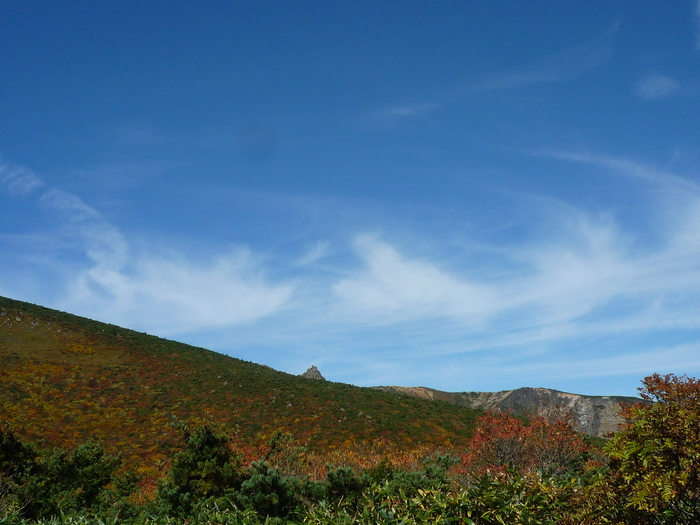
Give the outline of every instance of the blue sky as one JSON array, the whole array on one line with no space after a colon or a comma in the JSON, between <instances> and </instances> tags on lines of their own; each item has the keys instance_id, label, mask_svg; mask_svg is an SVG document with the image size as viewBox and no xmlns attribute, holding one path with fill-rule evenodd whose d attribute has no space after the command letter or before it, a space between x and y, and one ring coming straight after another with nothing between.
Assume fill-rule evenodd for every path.
<instances>
[{"instance_id":1,"label":"blue sky","mask_svg":"<svg viewBox=\"0 0 700 525\"><path fill-rule=\"evenodd\" d=\"M461 391L541 386L580 393L634 395L642 377L654 373L700 374L700 1L420 1L269 2L38 2L0 1L0 294L216 350L294 374L316 364L328 379L360 385L395 384Z\"/></svg>"}]
</instances>

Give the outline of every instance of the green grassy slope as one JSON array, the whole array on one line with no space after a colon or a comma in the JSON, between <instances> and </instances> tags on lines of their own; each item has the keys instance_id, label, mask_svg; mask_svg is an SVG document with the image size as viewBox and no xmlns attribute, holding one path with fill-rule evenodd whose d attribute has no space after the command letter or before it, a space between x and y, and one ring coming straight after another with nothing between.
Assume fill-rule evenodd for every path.
<instances>
[{"instance_id":1,"label":"green grassy slope","mask_svg":"<svg viewBox=\"0 0 700 525\"><path fill-rule=\"evenodd\" d=\"M178 432L170 423L177 420L205 419L237 433L242 442L256 444L278 430L292 433L300 443L307 443L310 449L325 450L348 442L386 440L399 446L461 444L468 442L477 412L467 408L342 384L301 378L217 353L14 300L0 297L0 420L9 421L24 438L48 447L54 445L70 447L96 437L110 453L120 453L127 464L149 469L166 458L178 439Z\"/></svg>"}]
</instances>

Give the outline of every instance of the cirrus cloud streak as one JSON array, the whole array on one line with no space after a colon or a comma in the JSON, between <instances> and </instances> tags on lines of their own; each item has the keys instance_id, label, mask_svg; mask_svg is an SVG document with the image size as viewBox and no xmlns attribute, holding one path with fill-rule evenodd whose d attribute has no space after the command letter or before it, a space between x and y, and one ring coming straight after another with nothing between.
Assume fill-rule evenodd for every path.
<instances>
[{"instance_id":1,"label":"cirrus cloud streak","mask_svg":"<svg viewBox=\"0 0 700 525\"><path fill-rule=\"evenodd\" d=\"M418 251L411 241L416 233L391 231L380 234L353 230L354 224L337 225L353 240L344 246L337 240L303 238L295 253L256 253L240 241L199 254L183 245L176 248L138 233L126 234L78 196L46 185L26 168L5 168L3 183L11 197L35 195L45 213L54 218L54 230L26 234L19 244L17 235L0 238L28 258L42 252L44 275L57 275L58 286L52 299L45 295L25 296L19 283L0 279L4 293L124 326L184 340L291 371L314 362L339 379L367 384L391 382L391 368L418 376L440 374L443 382L431 386L447 389L465 369L535 380L552 372L568 378L608 376L599 367L609 365L609 375L653 372L659 364L686 355L700 340L700 187L687 177L625 159L590 154L549 152L543 158L588 167L591 176L617 178L632 186L648 188L653 204L645 208L646 220L657 225L654 243L614 210L592 212L554 198L529 198L533 213L543 218L537 233L503 244L494 239L465 241L459 257L444 258L439 235ZM625 370L618 365L640 356L636 366ZM697 368L696 360L684 364Z\"/></svg>"}]
</instances>

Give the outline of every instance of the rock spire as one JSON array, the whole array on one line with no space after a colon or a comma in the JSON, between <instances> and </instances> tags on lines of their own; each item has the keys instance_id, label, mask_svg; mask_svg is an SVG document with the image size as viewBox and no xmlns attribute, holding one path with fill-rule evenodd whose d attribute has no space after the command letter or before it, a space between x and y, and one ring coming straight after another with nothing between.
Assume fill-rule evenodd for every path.
<instances>
[{"instance_id":1,"label":"rock spire","mask_svg":"<svg viewBox=\"0 0 700 525\"><path fill-rule=\"evenodd\" d=\"M325 379L317 368L316 366L311 366L305 373L301 374L300 373L300 377L311 379L325 380Z\"/></svg>"}]
</instances>

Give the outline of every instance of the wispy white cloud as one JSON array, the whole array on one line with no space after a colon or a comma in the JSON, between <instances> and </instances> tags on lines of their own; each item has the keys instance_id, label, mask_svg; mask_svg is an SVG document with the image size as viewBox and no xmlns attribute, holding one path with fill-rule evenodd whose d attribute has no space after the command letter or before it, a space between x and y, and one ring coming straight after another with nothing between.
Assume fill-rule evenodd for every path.
<instances>
[{"instance_id":1,"label":"wispy white cloud","mask_svg":"<svg viewBox=\"0 0 700 525\"><path fill-rule=\"evenodd\" d=\"M379 113L380 119L398 119L412 117L421 117L442 109L456 102L484 93L516 89L541 84L566 82L578 77L607 63L612 59L613 53L612 40L618 29L617 24L608 31L580 45L562 50L515 69L489 74L482 78L468 80L463 86L429 102L395 105L382 109Z\"/></svg>"},{"instance_id":2,"label":"wispy white cloud","mask_svg":"<svg viewBox=\"0 0 700 525\"><path fill-rule=\"evenodd\" d=\"M611 213L593 213L562 203L539 203L540 212L549 216L548 224L557 226L538 233L539 240L526 238L515 244L465 247L471 261L486 257L489 264L472 267L418 255L374 235L358 235L353 248L362 264L331 286L335 304L315 318L327 331L334 325L338 331L325 340L319 335L318 345L345 362L362 347L376 345L369 359L379 367L400 362L436 371L437 366L425 361L461 356L462 364L455 364L455 382L464 366L485 373L541 380L550 376L577 378L586 376L646 374L660 369L697 370L700 362L688 358L700 340L692 335L700 329L700 199L697 183L671 172L620 158L578 154L560 154L556 157L578 163L628 179L631 185L647 185L658 201L647 219L658 223L660 239L651 243ZM659 333L680 333L691 341L685 345L651 346L638 339L653 341ZM587 348L585 360L569 350L573 347ZM501 357L490 365L483 360L485 355ZM597 355L607 345L613 345L613 351ZM528 364L513 368L529 354ZM369 383L378 377L368 368ZM338 347L337 338L349 341Z\"/></svg>"},{"instance_id":3,"label":"wispy white cloud","mask_svg":"<svg viewBox=\"0 0 700 525\"><path fill-rule=\"evenodd\" d=\"M382 116L386 118L398 118L419 117L430 113L443 107L443 104L439 103L419 103L415 104L398 105L389 107L382 111Z\"/></svg>"},{"instance_id":4,"label":"wispy white cloud","mask_svg":"<svg viewBox=\"0 0 700 525\"><path fill-rule=\"evenodd\" d=\"M53 218L56 229L48 240L45 235L34 239L42 247L31 245L32 235L26 236L24 250L69 250L85 255L87 262L65 270L62 296L57 306L69 311L122 324L126 326L154 331L163 335L192 331L214 326L229 326L252 322L278 311L291 297L296 286L291 282L276 284L270 283L255 256L246 248L232 249L203 263L193 263L179 251L166 251L162 254L154 254L155 246L135 251L125 235L99 212L74 194L51 187L37 198L46 212ZM20 167L3 167L3 181L10 195L25 194L44 183L28 169ZM58 271L65 264L57 253L54 258L47 260L46 274Z\"/></svg>"},{"instance_id":5,"label":"wispy white cloud","mask_svg":"<svg viewBox=\"0 0 700 525\"><path fill-rule=\"evenodd\" d=\"M320 260L328 256L330 252L330 242L326 241L319 241L306 252L305 254L295 261L295 266L300 267L308 265Z\"/></svg>"},{"instance_id":6,"label":"wispy white cloud","mask_svg":"<svg viewBox=\"0 0 700 525\"><path fill-rule=\"evenodd\" d=\"M634 86L634 92L637 97L644 101L648 101L659 100L669 98L680 93L682 88L681 83L677 80L667 75L659 74L652 74L639 79Z\"/></svg>"},{"instance_id":7,"label":"wispy white cloud","mask_svg":"<svg viewBox=\"0 0 700 525\"><path fill-rule=\"evenodd\" d=\"M362 235L355 240L356 251L366 265L366 270L355 276L344 279L333 286L334 291L342 301L355 310L380 322L405 318L421 318L437 316L457 316L467 319L475 319L492 310L496 296L489 287L454 278L434 265L424 261L404 257L396 249L372 236Z\"/></svg>"},{"instance_id":8,"label":"wispy white cloud","mask_svg":"<svg viewBox=\"0 0 700 525\"><path fill-rule=\"evenodd\" d=\"M80 249L100 268L108 268L113 271L119 269L126 263L128 256L128 244L117 228L108 223L99 212L86 204L76 195L54 188L42 194L40 200L47 210L61 220L60 232L69 239L79 242Z\"/></svg>"},{"instance_id":9,"label":"wispy white cloud","mask_svg":"<svg viewBox=\"0 0 700 525\"><path fill-rule=\"evenodd\" d=\"M137 187L165 173L177 165L173 162L151 161L138 162L128 161L110 162L86 168L71 171L72 176L81 180L81 183L91 186L112 189L121 189Z\"/></svg>"},{"instance_id":10,"label":"wispy white cloud","mask_svg":"<svg viewBox=\"0 0 700 525\"><path fill-rule=\"evenodd\" d=\"M610 30L580 45L557 52L514 70L495 74L469 85L463 90L462 94L467 96L483 92L511 89L538 84L564 82L574 79L609 62L613 56L612 39L618 28L617 24Z\"/></svg>"},{"instance_id":11,"label":"wispy white cloud","mask_svg":"<svg viewBox=\"0 0 700 525\"><path fill-rule=\"evenodd\" d=\"M689 191L691 195L696 195L700 190L700 185L690 179L678 175L669 170L648 165L624 158L590 153L568 152L544 150L541 155L584 164L607 170L619 176L634 178L653 183L668 189L678 190L684 193Z\"/></svg>"},{"instance_id":12,"label":"wispy white cloud","mask_svg":"<svg viewBox=\"0 0 700 525\"><path fill-rule=\"evenodd\" d=\"M593 256L580 266L583 279L571 279L571 263L564 264L569 274L564 281L581 283L581 288L576 294L577 299L593 296L599 306L616 301L624 300L627 307L605 312L605 316L595 320L587 320L584 328L590 331L662 329L676 325L695 329L700 328L700 321L689 321L688 308L692 311L691 318L695 316L694 299L700 289L700 187L694 182L669 172L624 159L586 154L557 154L559 158L591 165L616 175L633 178L651 184L658 199L656 211L649 210L660 229L661 241L649 246L631 233L624 233L622 225L609 224L605 226L599 223L592 228L590 224L578 228L579 232L589 231ZM549 250L533 252L544 261L563 260ZM542 271L543 280L551 283L556 272ZM567 296L568 292L554 295ZM546 269L549 262L540 267Z\"/></svg>"},{"instance_id":13,"label":"wispy white cloud","mask_svg":"<svg viewBox=\"0 0 700 525\"><path fill-rule=\"evenodd\" d=\"M329 241L307 242L294 253L261 256L244 247L219 248L206 257L187 252L187 246L169 250L152 238L139 243L74 194L55 189L42 190L38 197L45 211L56 219L57 231L51 234L85 259L64 269L62 298L52 304L66 310L163 335L181 335L188 340L254 360L262 348L280 349L269 363L291 371L315 363L355 381L379 383L393 363L396 377L418 367L426 377L438 373L457 382L467 368L475 373L528 378L601 376L604 367L611 375L652 372L666 361L682 363L684 372L700 365L689 357L700 339L700 188L696 182L670 171L621 158L592 154L547 152L546 157L590 167L590 176L605 173L650 190L645 194L656 203L644 211L658 229L653 244L614 211L592 212L545 197L531 205L532 212L544 217L538 232L504 244L494 239L460 246L461 256L448 260L424 244L419 252L410 241L416 233L384 228L383 236L359 232L357 224L345 225L354 241L342 246L341 235L334 237L332 255ZM43 243L46 271L66 264L60 254L52 257ZM678 333L683 343L658 344L657 333ZM5 292L12 287L0 277L0 288ZM443 371L445 359L452 363L453 372ZM585 358L570 349L586 348ZM609 355L598 349L615 344ZM651 342L638 342L647 335Z\"/></svg>"},{"instance_id":14,"label":"wispy white cloud","mask_svg":"<svg viewBox=\"0 0 700 525\"><path fill-rule=\"evenodd\" d=\"M462 333L469 331L471 338L478 337L477 345L494 346L521 344L533 335L542 341L570 336L572 331L567 325L594 312L613 301L637 292L633 282L641 272L627 258L625 237L610 220L585 217L579 212L569 223L565 240L538 245L527 245L502 251L506 258L499 265L518 268L510 272L495 267L492 274L481 270L470 272L469 268L451 269L442 268L440 264L401 254L396 248L372 236L362 235L356 241L356 250L366 267L335 284L332 289L345 307L356 316L357 321L365 320L369 323L421 322L431 319L449 319L458 324ZM462 343L462 349L470 345Z\"/></svg>"},{"instance_id":15,"label":"wispy white cloud","mask_svg":"<svg viewBox=\"0 0 700 525\"><path fill-rule=\"evenodd\" d=\"M168 257L145 254L135 256L127 268L115 271L100 264L79 275L74 289L65 300L75 309L97 311L107 318L119 320L127 325L165 335L193 332L214 327L229 327L253 322L278 312L290 299L295 287L292 283L271 284L249 250L240 249L216 257L209 262L197 264L175 254Z\"/></svg>"},{"instance_id":16,"label":"wispy white cloud","mask_svg":"<svg viewBox=\"0 0 700 525\"><path fill-rule=\"evenodd\" d=\"M11 196L24 195L31 193L34 190L43 185L43 181L27 168L20 166L13 166L7 165L0 165L0 181Z\"/></svg>"}]
</instances>

